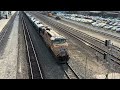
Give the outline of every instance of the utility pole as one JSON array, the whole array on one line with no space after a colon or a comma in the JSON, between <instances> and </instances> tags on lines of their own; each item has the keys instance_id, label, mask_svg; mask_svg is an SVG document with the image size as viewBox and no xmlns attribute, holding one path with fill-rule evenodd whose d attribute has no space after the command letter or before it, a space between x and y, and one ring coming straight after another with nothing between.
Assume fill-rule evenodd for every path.
<instances>
[{"instance_id":1,"label":"utility pole","mask_svg":"<svg viewBox=\"0 0 120 90\"><path fill-rule=\"evenodd\" d=\"M85 59L85 79L87 79L87 56Z\"/></svg>"},{"instance_id":2,"label":"utility pole","mask_svg":"<svg viewBox=\"0 0 120 90\"><path fill-rule=\"evenodd\" d=\"M105 58L107 62L108 66L108 71L106 75L106 79L108 79L108 77L111 65L110 67L110 63L112 51L112 45L110 40L105 40L105 45L107 48L109 53L110 51L110 54L105 54Z\"/></svg>"}]
</instances>

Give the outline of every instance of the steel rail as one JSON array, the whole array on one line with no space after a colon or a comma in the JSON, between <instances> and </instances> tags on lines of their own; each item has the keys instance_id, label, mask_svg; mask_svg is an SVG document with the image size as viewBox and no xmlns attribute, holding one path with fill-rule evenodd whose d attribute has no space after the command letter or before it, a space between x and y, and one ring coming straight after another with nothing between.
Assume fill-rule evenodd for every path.
<instances>
[{"instance_id":1,"label":"steel rail","mask_svg":"<svg viewBox=\"0 0 120 90\"><path fill-rule=\"evenodd\" d=\"M25 18L22 17L21 20L22 18L22 24L24 32L25 41L27 50L28 59L30 66L30 71L32 80L33 79L43 79L44 78L43 75L42 70L38 61L37 55L35 49L33 45L32 40L30 36L29 31L27 25L25 21Z\"/></svg>"},{"instance_id":2,"label":"steel rail","mask_svg":"<svg viewBox=\"0 0 120 90\"><path fill-rule=\"evenodd\" d=\"M65 74L68 79L80 79L80 78L75 72L72 68L67 62L66 64L62 64L61 67ZM71 73L70 75L68 72L69 70ZM67 69L64 68L66 65ZM81 78L83 79L82 75ZM72 78L71 76L72 73Z\"/></svg>"}]
</instances>

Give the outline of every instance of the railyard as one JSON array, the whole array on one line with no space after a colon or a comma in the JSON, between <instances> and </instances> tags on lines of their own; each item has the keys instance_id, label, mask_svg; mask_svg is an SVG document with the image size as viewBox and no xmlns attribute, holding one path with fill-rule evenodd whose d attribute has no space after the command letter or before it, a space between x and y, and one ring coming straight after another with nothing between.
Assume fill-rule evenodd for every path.
<instances>
[{"instance_id":1,"label":"railyard","mask_svg":"<svg viewBox=\"0 0 120 90\"><path fill-rule=\"evenodd\" d=\"M0 78L9 79L120 79L120 41L119 32L111 31L101 28L95 27L85 23L73 21L62 16L58 16L61 18L56 17L55 19L56 15L48 14L44 14L43 12L39 11L16 11L11 17L8 21L8 23L5 22L5 24L0 26L1 30L0 35ZM54 47L58 47L59 45L57 42L56 46L53 42L50 44L45 42L50 38L48 38L43 33L42 35L42 30L44 31L44 33L48 33L52 30L56 32L60 35L66 38L66 42L68 43L67 50L65 46L66 44L59 47L62 48L67 52L69 56L69 60L65 63L59 63L59 59L55 56ZM43 25L45 25L38 28L37 29L35 22L40 21L36 24ZM47 30L41 29L43 26ZM53 44L52 48L48 46L51 45ZM2 30L2 26L6 26L3 28ZM45 27L50 27L50 29Z\"/></svg>"}]
</instances>

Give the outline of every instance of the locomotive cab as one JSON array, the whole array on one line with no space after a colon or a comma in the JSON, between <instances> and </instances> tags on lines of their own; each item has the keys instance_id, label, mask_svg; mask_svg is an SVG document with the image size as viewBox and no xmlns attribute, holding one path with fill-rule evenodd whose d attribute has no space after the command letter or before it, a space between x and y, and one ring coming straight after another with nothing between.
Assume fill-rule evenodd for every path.
<instances>
[{"instance_id":1,"label":"locomotive cab","mask_svg":"<svg viewBox=\"0 0 120 90\"><path fill-rule=\"evenodd\" d=\"M67 62L69 59L68 48L67 50L68 44L65 38L57 38L53 40L52 41L52 45L53 47L52 48L56 55L59 60L63 62Z\"/></svg>"},{"instance_id":2,"label":"locomotive cab","mask_svg":"<svg viewBox=\"0 0 120 90\"><path fill-rule=\"evenodd\" d=\"M56 20L60 20L62 19L58 16L56 16L55 18Z\"/></svg>"}]
</instances>

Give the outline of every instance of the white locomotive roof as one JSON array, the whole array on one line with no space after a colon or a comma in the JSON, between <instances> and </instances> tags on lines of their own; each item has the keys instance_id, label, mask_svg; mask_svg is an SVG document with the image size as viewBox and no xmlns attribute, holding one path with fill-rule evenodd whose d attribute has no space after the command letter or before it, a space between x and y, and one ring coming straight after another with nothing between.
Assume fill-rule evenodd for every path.
<instances>
[{"instance_id":1,"label":"white locomotive roof","mask_svg":"<svg viewBox=\"0 0 120 90\"><path fill-rule=\"evenodd\" d=\"M36 20L35 23L40 23L40 21Z\"/></svg>"},{"instance_id":2,"label":"white locomotive roof","mask_svg":"<svg viewBox=\"0 0 120 90\"><path fill-rule=\"evenodd\" d=\"M50 40L61 39L66 39L66 38L58 36L54 36L50 38L52 39Z\"/></svg>"},{"instance_id":3,"label":"white locomotive roof","mask_svg":"<svg viewBox=\"0 0 120 90\"><path fill-rule=\"evenodd\" d=\"M52 37L51 36L51 40L54 40L60 38L58 39L62 38L60 39L66 39L66 38L60 35L54 31L52 30L48 31L47 31Z\"/></svg>"},{"instance_id":4,"label":"white locomotive roof","mask_svg":"<svg viewBox=\"0 0 120 90\"><path fill-rule=\"evenodd\" d=\"M39 27L45 26L42 24L37 24L38 28Z\"/></svg>"}]
</instances>

